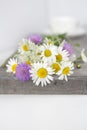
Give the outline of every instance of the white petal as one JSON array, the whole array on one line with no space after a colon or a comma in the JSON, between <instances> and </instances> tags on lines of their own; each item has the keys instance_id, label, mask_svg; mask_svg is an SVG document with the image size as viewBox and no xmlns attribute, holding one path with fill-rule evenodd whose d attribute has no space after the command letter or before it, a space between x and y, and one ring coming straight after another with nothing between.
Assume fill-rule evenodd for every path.
<instances>
[{"instance_id":1,"label":"white petal","mask_svg":"<svg viewBox=\"0 0 87 130\"><path fill-rule=\"evenodd\" d=\"M68 81L68 79L66 75L65 76L65 80Z\"/></svg>"},{"instance_id":2,"label":"white petal","mask_svg":"<svg viewBox=\"0 0 87 130\"><path fill-rule=\"evenodd\" d=\"M63 80L64 76L65 75L61 75L58 79L61 80Z\"/></svg>"},{"instance_id":3,"label":"white petal","mask_svg":"<svg viewBox=\"0 0 87 130\"><path fill-rule=\"evenodd\" d=\"M83 61L83 62L87 62L87 58L85 54L85 49L83 48L81 52L81 57Z\"/></svg>"}]
</instances>

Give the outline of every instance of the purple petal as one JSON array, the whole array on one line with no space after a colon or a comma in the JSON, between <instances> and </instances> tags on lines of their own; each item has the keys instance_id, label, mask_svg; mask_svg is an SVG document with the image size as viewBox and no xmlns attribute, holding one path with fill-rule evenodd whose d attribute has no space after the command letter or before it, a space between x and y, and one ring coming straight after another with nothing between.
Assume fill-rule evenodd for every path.
<instances>
[{"instance_id":1,"label":"purple petal","mask_svg":"<svg viewBox=\"0 0 87 130\"><path fill-rule=\"evenodd\" d=\"M66 42L65 42L63 46L63 50L69 51L68 52L70 56L73 54L73 49L72 45Z\"/></svg>"},{"instance_id":2,"label":"purple petal","mask_svg":"<svg viewBox=\"0 0 87 130\"><path fill-rule=\"evenodd\" d=\"M29 36L28 39L29 40L30 40L36 44L36 45L41 43L42 41L42 36L38 34L33 34Z\"/></svg>"},{"instance_id":3,"label":"purple petal","mask_svg":"<svg viewBox=\"0 0 87 130\"><path fill-rule=\"evenodd\" d=\"M20 65L19 63L16 69L16 76L19 80L24 81L26 81L30 79L31 78L29 70L31 69L30 66L24 63L20 63Z\"/></svg>"}]
</instances>

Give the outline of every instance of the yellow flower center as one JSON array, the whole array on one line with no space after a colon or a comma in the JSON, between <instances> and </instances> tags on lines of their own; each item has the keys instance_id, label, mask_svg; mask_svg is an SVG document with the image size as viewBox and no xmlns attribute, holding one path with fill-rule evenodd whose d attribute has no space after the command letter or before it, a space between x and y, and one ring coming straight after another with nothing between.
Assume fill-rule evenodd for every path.
<instances>
[{"instance_id":1,"label":"yellow flower center","mask_svg":"<svg viewBox=\"0 0 87 130\"><path fill-rule=\"evenodd\" d=\"M62 74L66 75L69 74L70 70L70 69L71 68L67 67L63 69Z\"/></svg>"},{"instance_id":2,"label":"yellow flower center","mask_svg":"<svg viewBox=\"0 0 87 130\"><path fill-rule=\"evenodd\" d=\"M31 63L28 59L26 62L26 64L31 65Z\"/></svg>"},{"instance_id":3,"label":"yellow flower center","mask_svg":"<svg viewBox=\"0 0 87 130\"><path fill-rule=\"evenodd\" d=\"M55 73L56 73L61 69L59 64L55 63L52 64L52 68L53 68Z\"/></svg>"},{"instance_id":4,"label":"yellow flower center","mask_svg":"<svg viewBox=\"0 0 87 130\"><path fill-rule=\"evenodd\" d=\"M17 64L13 64L12 67L12 71L15 72L16 70Z\"/></svg>"},{"instance_id":5,"label":"yellow flower center","mask_svg":"<svg viewBox=\"0 0 87 130\"><path fill-rule=\"evenodd\" d=\"M41 78L45 78L48 74L48 73L47 69L43 68L40 68L37 72L38 77Z\"/></svg>"},{"instance_id":6,"label":"yellow flower center","mask_svg":"<svg viewBox=\"0 0 87 130\"><path fill-rule=\"evenodd\" d=\"M25 43L22 47L24 51L28 51L29 50L29 46L26 44Z\"/></svg>"},{"instance_id":7,"label":"yellow flower center","mask_svg":"<svg viewBox=\"0 0 87 130\"><path fill-rule=\"evenodd\" d=\"M52 41L48 41L49 46L51 43L52 45Z\"/></svg>"},{"instance_id":8,"label":"yellow flower center","mask_svg":"<svg viewBox=\"0 0 87 130\"><path fill-rule=\"evenodd\" d=\"M44 55L47 57L50 57L52 55L51 51L47 49L47 50L44 51Z\"/></svg>"},{"instance_id":9,"label":"yellow flower center","mask_svg":"<svg viewBox=\"0 0 87 130\"><path fill-rule=\"evenodd\" d=\"M61 62L62 60L62 56L63 55L60 54L56 55L56 60L57 62Z\"/></svg>"}]
</instances>

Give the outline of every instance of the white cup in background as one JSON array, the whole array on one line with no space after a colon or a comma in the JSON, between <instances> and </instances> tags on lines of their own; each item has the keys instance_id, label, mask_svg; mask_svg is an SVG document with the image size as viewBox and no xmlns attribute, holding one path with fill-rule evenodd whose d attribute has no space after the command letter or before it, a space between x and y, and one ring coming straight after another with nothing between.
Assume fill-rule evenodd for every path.
<instances>
[{"instance_id":1,"label":"white cup in background","mask_svg":"<svg viewBox=\"0 0 87 130\"><path fill-rule=\"evenodd\" d=\"M80 22L76 19L72 17L56 17L52 19L50 23L50 30L54 33L71 33L77 28L79 28L80 24Z\"/></svg>"}]
</instances>

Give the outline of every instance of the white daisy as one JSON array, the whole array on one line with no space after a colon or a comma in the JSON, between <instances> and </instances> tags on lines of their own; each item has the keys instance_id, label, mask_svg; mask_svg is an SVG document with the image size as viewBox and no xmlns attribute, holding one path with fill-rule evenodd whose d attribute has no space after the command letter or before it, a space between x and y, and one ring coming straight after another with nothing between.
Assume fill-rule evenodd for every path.
<instances>
[{"instance_id":1,"label":"white daisy","mask_svg":"<svg viewBox=\"0 0 87 130\"><path fill-rule=\"evenodd\" d=\"M11 73L9 72L15 73L16 71L17 63L18 65L17 59L13 59L15 58L9 60L7 66L6 64L7 69L7 73L8 72Z\"/></svg>"},{"instance_id":2,"label":"white daisy","mask_svg":"<svg viewBox=\"0 0 87 130\"><path fill-rule=\"evenodd\" d=\"M51 39L45 38L44 43L50 45L50 44L54 44L54 43Z\"/></svg>"},{"instance_id":3,"label":"white daisy","mask_svg":"<svg viewBox=\"0 0 87 130\"><path fill-rule=\"evenodd\" d=\"M70 60L69 59L69 55L67 51L62 49L62 47L58 47L56 57L56 62L62 62Z\"/></svg>"},{"instance_id":4,"label":"white daisy","mask_svg":"<svg viewBox=\"0 0 87 130\"><path fill-rule=\"evenodd\" d=\"M68 81L67 76L71 76L69 75L73 74L74 66L75 65L71 62L64 62L61 67L61 70L56 74L60 76L59 77L58 79L63 80L64 78L67 82Z\"/></svg>"},{"instance_id":5,"label":"white daisy","mask_svg":"<svg viewBox=\"0 0 87 130\"><path fill-rule=\"evenodd\" d=\"M18 52L22 54L25 52L27 52L34 49L35 45L33 42L29 41L26 39L22 39L22 40L19 44Z\"/></svg>"},{"instance_id":6,"label":"white daisy","mask_svg":"<svg viewBox=\"0 0 87 130\"><path fill-rule=\"evenodd\" d=\"M40 83L43 88L44 84L46 86L48 82L49 85L50 81L54 81L53 80L52 74L54 74L53 69L50 67L45 63L41 63L37 62L39 63L34 63L32 66L31 70L30 71L33 82L38 86Z\"/></svg>"},{"instance_id":7,"label":"white daisy","mask_svg":"<svg viewBox=\"0 0 87 130\"><path fill-rule=\"evenodd\" d=\"M41 55L42 60L48 63L54 61L55 61L56 57L55 56L57 53L57 47L51 44L49 45L43 44L41 47L41 52L42 50Z\"/></svg>"},{"instance_id":8,"label":"white daisy","mask_svg":"<svg viewBox=\"0 0 87 130\"><path fill-rule=\"evenodd\" d=\"M52 69L53 69L55 74L59 72L58 71L62 70L61 69L61 65L57 62L55 62L51 64Z\"/></svg>"}]
</instances>

